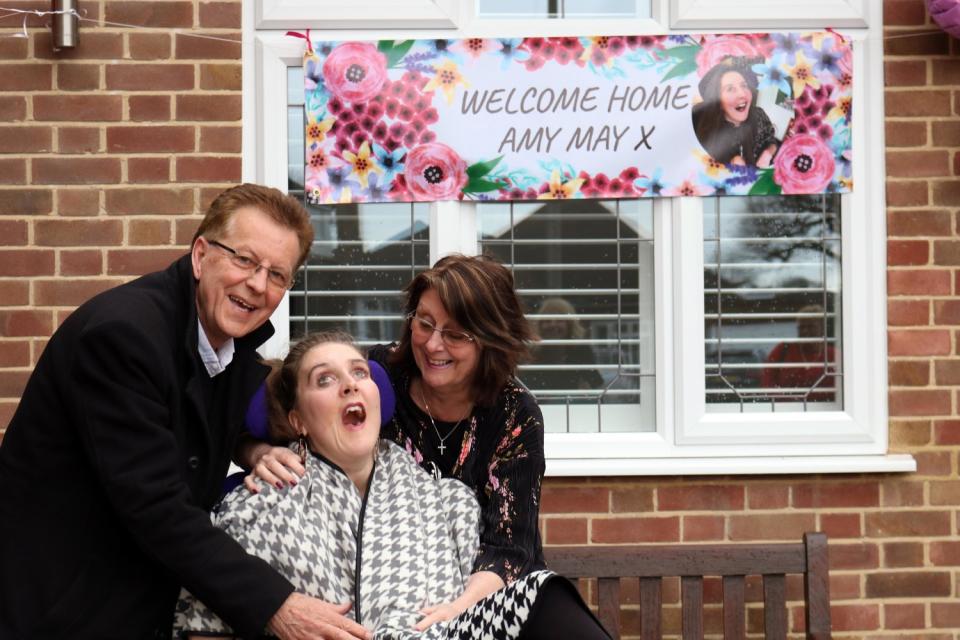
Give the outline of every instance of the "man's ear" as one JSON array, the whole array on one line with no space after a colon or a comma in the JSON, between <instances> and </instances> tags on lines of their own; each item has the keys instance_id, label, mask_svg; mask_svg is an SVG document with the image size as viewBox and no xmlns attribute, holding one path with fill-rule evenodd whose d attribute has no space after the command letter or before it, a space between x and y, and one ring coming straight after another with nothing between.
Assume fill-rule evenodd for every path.
<instances>
[{"instance_id":1,"label":"man's ear","mask_svg":"<svg viewBox=\"0 0 960 640\"><path fill-rule=\"evenodd\" d=\"M209 250L210 246L206 239L201 236L195 240L191 249L191 258L193 274L195 279L199 280L202 271L201 266L202 260Z\"/></svg>"}]
</instances>

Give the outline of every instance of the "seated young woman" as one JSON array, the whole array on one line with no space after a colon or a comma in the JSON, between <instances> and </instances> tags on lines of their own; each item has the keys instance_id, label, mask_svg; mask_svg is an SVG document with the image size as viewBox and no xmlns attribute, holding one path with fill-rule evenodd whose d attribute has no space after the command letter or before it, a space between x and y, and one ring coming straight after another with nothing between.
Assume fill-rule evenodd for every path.
<instances>
[{"instance_id":1,"label":"seated young woman","mask_svg":"<svg viewBox=\"0 0 960 640\"><path fill-rule=\"evenodd\" d=\"M380 396L367 362L344 332L331 332L311 335L296 344L268 381L271 429L275 437L289 439L307 471L292 488L269 487L254 494L241 487L228 494L214 512L214 522L238 540L250 552L262 558L290 579L299 591L320 598L346 617L341 629L332 629L329 638L365 638L371 633L380 640L493 638L608 638L569 582L548 571L535 571L483 599L451 619L436 622L423 631L414 629L428 603L453 601L465 590L479 545L480 509L473 491L457 479L435 477L420 468L404 448L380 438ZM183 592L175 624L179 632L190 637L230 637L231 630L193 595Z\"/></svg>"}]
</instances>

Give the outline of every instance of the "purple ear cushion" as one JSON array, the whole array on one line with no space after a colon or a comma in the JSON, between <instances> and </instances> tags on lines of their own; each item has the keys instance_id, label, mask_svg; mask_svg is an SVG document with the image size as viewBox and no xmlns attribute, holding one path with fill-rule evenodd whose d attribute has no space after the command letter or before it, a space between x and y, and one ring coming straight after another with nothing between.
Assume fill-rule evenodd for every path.
<instances>
[{"instance_id":1,"label":"purple ear cushion","mask_svg":"<svg viewBox=\"0 0 960 640\"><path fill-rule=\"evenodd\" d=\"M250 401L245 416L245 425L249 433L258 440L268 440L268 432L266 386L264 382L256 391ZM369 364L371 376L378 387L380 396L380 403L381 425L386 424L392 418L395 408L395 396L389 376L384 368L377 362L370 359Z\"/></svg>"}]
</instances>

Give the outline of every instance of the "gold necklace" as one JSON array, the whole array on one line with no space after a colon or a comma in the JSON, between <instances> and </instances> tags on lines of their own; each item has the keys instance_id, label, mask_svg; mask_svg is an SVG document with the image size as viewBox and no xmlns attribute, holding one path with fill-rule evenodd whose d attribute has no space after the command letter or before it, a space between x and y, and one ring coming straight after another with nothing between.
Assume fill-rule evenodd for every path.
<instances>
[{"instance_id":1,"label":"gold necklace","mask_svg":"<svg viewBox=\"0 0 960 640\"><path fill-rule=\"evenodd\" d=\"M468 408L467 414L456 423L445 436L441 436L424 395L422 380L419 385L419 393L426 412L430 420L432 426L440 442L438 449L441 456L444 455L446 447L445 441L451 437L465 419L471 415L472 411L472 407Z\"/></svg>"}]
</instances>

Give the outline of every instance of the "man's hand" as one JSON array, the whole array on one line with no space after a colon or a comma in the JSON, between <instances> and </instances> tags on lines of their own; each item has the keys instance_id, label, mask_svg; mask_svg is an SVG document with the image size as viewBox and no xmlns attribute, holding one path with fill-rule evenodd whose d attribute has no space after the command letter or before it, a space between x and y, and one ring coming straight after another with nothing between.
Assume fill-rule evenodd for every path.
<instances>
[{"instance_id":1,"label":"man's hand","mask_svg":"<svg viewBox=\"0 0 960 640\"><path fill-rule=\"evenodd\" d=\"M291 594L269 622L268 629L282 640L371 640L373 635L360 625L343 615L353 606L349 603L336 605L295 592Z\"/></svg>"}]
</instances>

